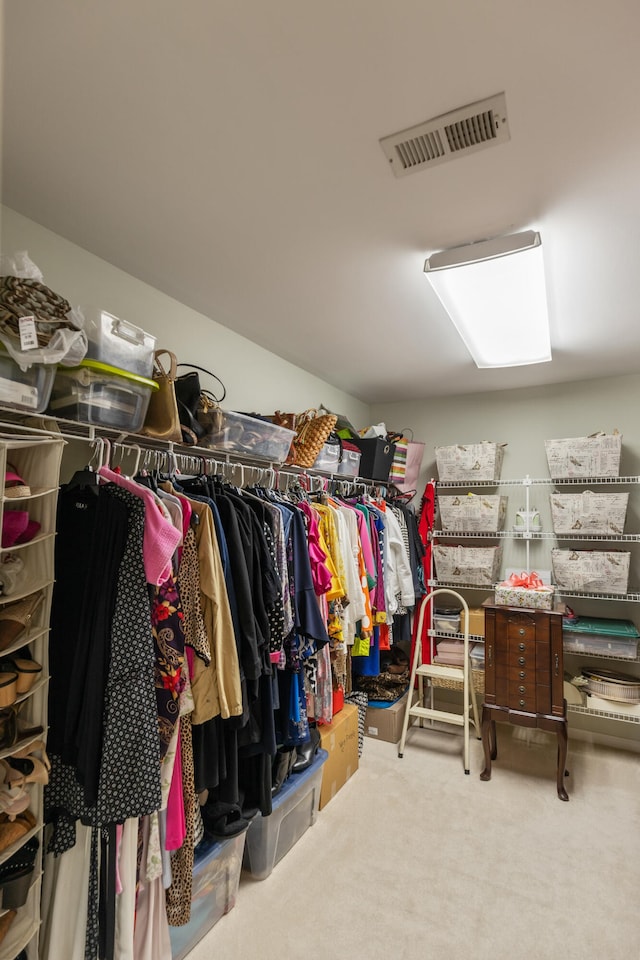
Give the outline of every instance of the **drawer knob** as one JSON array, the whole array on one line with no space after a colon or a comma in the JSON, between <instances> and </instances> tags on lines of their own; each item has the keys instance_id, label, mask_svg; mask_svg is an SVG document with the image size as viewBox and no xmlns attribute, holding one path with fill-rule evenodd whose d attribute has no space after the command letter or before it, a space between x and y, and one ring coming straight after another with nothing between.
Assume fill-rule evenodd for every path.
<instances>
[{"instance_id":1,"label":"drawer knob","mask_svg":"<svg viewBox=\"0 0 640 960\"><path fill-rule=\"evenodd\" d=\"M524 679L526 675L525 671L520 671L519 673L519 677L520 679Z\"/></svg>"},{"instance_id":2,"label":"drawer knob","mask_svg":"<svg viewBox=\"0 0 640 960\"><path fill-rule=\"evenodd\" d=\"M524 651L525 649L525 645L524 643L520 643L518 646L519 650Z\"/></svg>"},{"instance_id":3,"label":"drawer knob","mask_svg":"<svg viewBox=\"0 0 640 960\"><path fill-rule=\"evenodd\" d=\"M525 632L524 628L520 628L519 631L519 635L524 636Z\"/></svg>"},{"instance_id":4,"label":"drawer knob","mask_svg":"<svg viewBox=\"0 0 640 960\"><path fill-rule=\"evenodd\" d=\"M519 701L519 705L522 707L526 706L525 705L525 701L526 700L522 699Z\"/></svg>"},{"instance_id":5,"label":"drawer knob","mask_svg":"<svg viewBox=\"0 0 640 960\"><path fill-rule=\"evenodd\" d=\"M520 657L518 660L518 661L520 665L524 665L525 663L525 659L524 657Z\"/></svg>"},{"instance_id":6,"label":"drawer knob","mask_svg":"<svg viewBox=\"0 0 640 960\"><path fill-rule=\"evenodd\" d=\"M524 694L525 692L525 687L521 685L520 687L519 685L519 693Z\"/></svg>"}]
</instances>

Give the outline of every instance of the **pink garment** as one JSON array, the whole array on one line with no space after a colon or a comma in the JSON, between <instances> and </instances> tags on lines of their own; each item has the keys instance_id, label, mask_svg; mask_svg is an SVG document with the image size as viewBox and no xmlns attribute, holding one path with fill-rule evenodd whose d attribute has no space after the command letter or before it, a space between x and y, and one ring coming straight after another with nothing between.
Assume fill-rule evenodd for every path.
<instances>
[{"instance_id":1,"label":"pink garment","mask_svg":"<svg viewBox=\"0 0 640 960\"><path fill-rule=\"evenodd\" d=\"M170 851L179 849L184 842L186 835L186 824L182 783L181 744L180 735L178 735L177 746L170 787L166 815L166 828L165 849Z\"/></svg>"},{"instance_id":2,"label":"pink garment","mask_svg":"<svg viewBox=\"0 0 640 960\"><path fill-rule=\"evenodd\" d=\"M171 560L182 538L182 534L162 514L152 491L118 474L106 467L101 467L98 472L103 478L117 484L143 500L145 507L145 517L143 547L143 556L147 582L159 586L166 581L172 572Z\"/></svg>"},{"instance_id":3,"label":"pink garment","mask_svg":"<svg viewBox=\"0 0 640 960\"><path fill-rule=\"evenodd\" d=\"M304 513L307 520L306 528L307 532L308 551L310 560L312 579L316 595L321 596L330 590L332 581L331 573L326 564L326 556L319 543L319 529L317 513L304 501L298 505L300 510Z\"/></svg>"},{"instance_id":4,"label":"pink garment","mask_svg":"<svg viewBox=\"0 0 640 960\"><path fill-rule=\"evenodd\" d=\"M121 880L119 868L119 857L123 831L123 824L116 824L116 856L115 860L116 864L116 894L121 894L123 890L123 886Z\"/></svg>"}]
</instances>

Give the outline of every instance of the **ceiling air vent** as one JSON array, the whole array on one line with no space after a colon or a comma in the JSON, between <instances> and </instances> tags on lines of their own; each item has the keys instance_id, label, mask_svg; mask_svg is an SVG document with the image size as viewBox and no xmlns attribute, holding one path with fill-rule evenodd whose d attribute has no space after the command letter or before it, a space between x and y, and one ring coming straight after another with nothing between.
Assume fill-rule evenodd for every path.
<instances>
[{"instance_id":1,"label":"ceiling air vent","mask_svg":"<svg viewBox=\"0 0 640 960\"><path fill-rule=\"evenodd\" d=\"M510 139L506 108L506 96L502 93L485 100L471 104L380 140L380 144L391 165L396 177L400 177L502 142Z\"/></svg>"}]
</instances>

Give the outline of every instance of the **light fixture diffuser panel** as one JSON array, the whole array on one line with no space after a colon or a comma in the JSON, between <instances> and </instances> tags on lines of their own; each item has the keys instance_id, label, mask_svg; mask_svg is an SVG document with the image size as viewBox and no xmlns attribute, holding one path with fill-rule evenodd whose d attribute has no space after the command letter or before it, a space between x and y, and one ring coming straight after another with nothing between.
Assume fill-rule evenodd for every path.
<instances>
[{"instance_id":1,"label":"light fixture diffuser panel","mask_svg":"<svg viewBox=\"0 0 640 960\"><path fill-rule=\"evenodd\" d=\"M537 243L515 253L503 254L473 262L473 244L457 249L469 251L463 262L449 267L429 268L430 262L446 257L446 253L428 259L425 269L432 285L478 367L487 368L513 366L551 361L551 350L542 248L537 234L530 234L537 238Z\"/></svg>"}]
</instances>

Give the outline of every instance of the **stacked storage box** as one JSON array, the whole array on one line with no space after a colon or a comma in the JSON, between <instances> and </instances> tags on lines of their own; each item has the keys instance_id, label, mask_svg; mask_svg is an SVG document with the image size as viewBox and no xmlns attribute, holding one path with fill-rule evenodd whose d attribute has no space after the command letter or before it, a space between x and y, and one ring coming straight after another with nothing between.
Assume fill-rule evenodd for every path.
<instances>
[{"instance_id":1,"label":"stacked storage box","mask_svg":"<svg viewBox=\"0 0 640 960\"><path fill-rule=\"evenodd\" d=\"M291 774L273 801L272 814L267 817L256 816L249 825L244 853L243 867L255 880L264 880L270 875L274 867L289 851L315 821L319 808L323 766L329 754L321 748L313 763L303 773Z\"/></svg>"},{"instance_id":2,"label":"stacked storage box","mask_svg":"<svg viewBox=\"0 0 640 960\"><path fill-rule=\"evenodd\" d=\"M202 841L196 849L193 876L191 917L189 923L183 926L170 928L172 960L184 960L196 945L217 922L223 916L231 910L235 904L238 890L246 835L246 830L239 835L222 842Z\"/></svg>"},{"instance_id":3,"label":"stacked storage box","mask_svg":"<svg viewBox=\"0 0 640 960\"><path fill-rule=\"evenodd\" d=\"M52 389L48 411L55 416L133 433L139 432L143 426L151 394L159 388L152 378L156 338L147 333L137 326L117 318L105 311L85 309L86 329L89 343L87 357L76 367L58 367Z\"/></svg>"}]
</instances>

